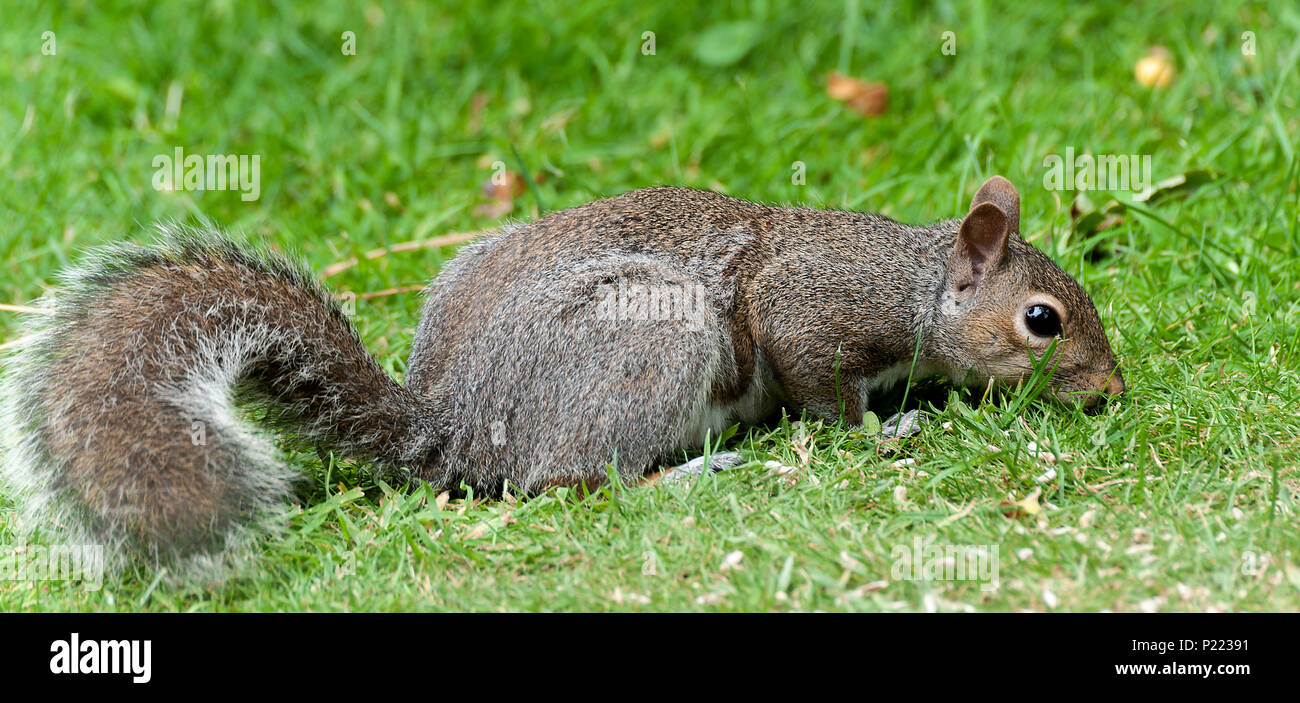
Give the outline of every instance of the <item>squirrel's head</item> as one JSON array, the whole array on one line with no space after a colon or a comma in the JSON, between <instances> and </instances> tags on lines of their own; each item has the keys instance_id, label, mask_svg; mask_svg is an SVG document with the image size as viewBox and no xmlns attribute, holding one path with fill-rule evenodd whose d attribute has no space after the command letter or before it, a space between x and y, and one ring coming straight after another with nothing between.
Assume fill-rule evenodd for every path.
<instances>
[{"instance_id":1,"label":"squirrel's head","mask_svg":"<svg viewBox=\"0 0 1300 703\"><path fill-rule=\"evenodd\" d=\"M1056 355L1047 362L1056 368L1051 387L1058 398L1094 407L1104 396L1121 394L1126 388L1094 305L1080 285L1044 254L1022 239L1019 233L1020 198L1012 183L996 175L985 182L974 197L970 211L961 222L948 261L935 322L942 332L938 350L955 377L965 374L967 383L984 385L990 378L1012 384L1033 374L1033 364L1028 351L1041 358L1055 339Z\"/></svg>"}]
</instances>

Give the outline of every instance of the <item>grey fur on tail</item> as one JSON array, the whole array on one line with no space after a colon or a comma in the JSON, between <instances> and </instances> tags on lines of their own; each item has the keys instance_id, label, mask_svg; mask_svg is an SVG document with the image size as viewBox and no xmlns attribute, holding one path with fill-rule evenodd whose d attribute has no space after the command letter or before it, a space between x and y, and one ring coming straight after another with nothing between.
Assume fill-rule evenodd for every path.
<instances>
[{"instance_id":1,"label":"grey fur on tail","mask_svg":"<svg viewBox=\"0 0 1300 703\"><path fill-rule=\"evenodd\" d=\"M319 444L386 461L411 455L410 439L421 436L419 411L368 355L349 321L306 269L279 256L236 241L216 229L165 224L151 245L117 244L93 249L82 266L62 274L59 291L42 299L7 361L0 385L0 415L4 422L0 474L19 506L25 530L50 527L61 542L104 545L111 567L139 559L190 574L223 573L250 537L273 531L295 476L266 432L246 422L234 402L235 391L245 392L272 411L273 424Z\"/></svg>"}]
</instances>

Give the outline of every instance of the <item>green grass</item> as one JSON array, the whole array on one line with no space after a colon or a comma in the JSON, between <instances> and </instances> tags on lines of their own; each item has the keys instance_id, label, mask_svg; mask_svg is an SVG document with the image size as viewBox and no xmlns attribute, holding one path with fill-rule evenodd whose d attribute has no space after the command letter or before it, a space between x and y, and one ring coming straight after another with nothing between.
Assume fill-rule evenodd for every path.
<instances>
[{"instance_id":1,"label":"green grass","mask_svg":"<svg viewBox=\"0 0 1300 703\"><path fill-rule=\"evenodd\" d=\"M495 160L535 177L510 216L523 218L651 184L686 184L765 201L875 210L910 223L961 215L982 179L1000 172L1021 188L1024 231L1093 294L1131 391L1095 416L1012 393L994 398L925 385L908 393L907 406L931 409L939 421L919 437L889 444L839 425L789 422L742 430L728 444L755 458L748 466L686 486L608 489L583 499L553 494L522 502L441 502L428 486L384 487L351 465L325 467L313 452L293 455L310 480L282 536L261 542L256 568L219 586L179 586L130 572L91 592L72 582L0 582L0 610L949 610L1295 610L1300 605L1297 340L1300 320L1300 167L1296 155L1300 11L1291 3L1104 3L930 3L713 3L699 9L555 2L316 4L212 2L133 9L117 2L9 6L0 36L0 303L34 301L85 245L142 236L145 222L205 216L324 266L377 247L497 224L473 213ZM1151 154L1156 180L1207 166L1221 175L1208 186L1159 201L1094 237L1071 235L1070 193L1045 190L1043 158L1072 148L1097 154ZM193 153L261 154L261 200L244 203L237 192L155 192L151 160L178 145ZM892 552L919 537L937 544L998 546L999 584L895 579ZM369 348L400 378L419 310L415 292L360 300L356 318ZM451 247L380 256L329 279L334 289L364 293L425 283L456 251ZM888 83L891 103L885 115L863 119L825 96L829 70ZM1170 86L1152 91L1133 80L1133 64L1155 43L1170 48L1178 72ZM711 27L737 21L724 48L752 47L728 65L709 64ZM1070 454L1049 481L1029 442ZM15 540L13 504L0 498L0 544ZM5 342L19 334L20 314L0 312ZM1037 514L1006 507L1041 489ZM57 55L41 55L42 31L56 32ZM1258 55L1243 57L1241 33L1256 34ZM941 54L942 32L956 32L957 55ZM656 32L656 55L641 55L642 32ZM340 53L342 32L356 33L356 56ZM807 185L791 184L792 162L806 163ZM902 393L874 410L883 418L898 409ZM798 467L778 477L764 461Z\"/></svg>"}]
</instances>

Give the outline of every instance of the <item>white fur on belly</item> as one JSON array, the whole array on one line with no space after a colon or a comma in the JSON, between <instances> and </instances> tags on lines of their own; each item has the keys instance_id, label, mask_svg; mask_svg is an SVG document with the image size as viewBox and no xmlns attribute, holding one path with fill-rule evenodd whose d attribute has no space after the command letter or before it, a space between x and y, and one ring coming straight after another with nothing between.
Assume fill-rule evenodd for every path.
<instances>
[{"instance_id":1,"label":"white fur on belly","mask_svg":"<svg viewBox=\"0 0 1300 703\"><path fill-rule=\"evenodd\" d=\"M738 422L757 423L775 409L782 394L766 360L758 353L755 360L754 371L749 384L742 396L731 402L719 403L706 399L699 403L683 427L679 440L679 451L702 447L707 435L715 440L723 430ZM714 379L708 379L706 386L711 392Z\"/></svg>"}]
</instances>

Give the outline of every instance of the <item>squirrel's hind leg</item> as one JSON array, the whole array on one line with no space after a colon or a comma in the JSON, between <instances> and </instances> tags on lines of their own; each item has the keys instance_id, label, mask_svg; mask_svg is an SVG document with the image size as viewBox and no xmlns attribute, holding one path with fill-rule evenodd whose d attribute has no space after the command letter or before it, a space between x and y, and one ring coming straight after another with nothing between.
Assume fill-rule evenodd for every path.
<instances>
[{"instance_id":1,"label":"squirrel's hind leg","mask_svg":"<svg viewBox=\"0 0 1300 703\"><path fill-rule=\"evenodd\" d=\"M483 490L498 490L505 482L528 494L559 486L596 488L607 480L611 463L626 484L636 483L663 458L700 445L704 430L694 418L714 416L707 411L717 379L732 370L728 341L717 312L696 290L701 286L686 270L650 257L622 253L545 271L511 281L492 295L491 314L463 320L458 344L441 357L446 366L433 393L450 397L444 472Z\"/></svg>"},{"instance_id":2,"label":"squirrel's hind leg","mask_svg":"<svg viewBox=\"0 0 1300 703\"><path fill-rule=\"evenodd\" d=\"M737 452L720 452L707 456L701 456L678 466L647 474L641 483L645 485L652 485L659 482L672 483L692 480L708 472L719 472L733 469L746 463L746 459Z\"/></svg>"}]
</instances>

